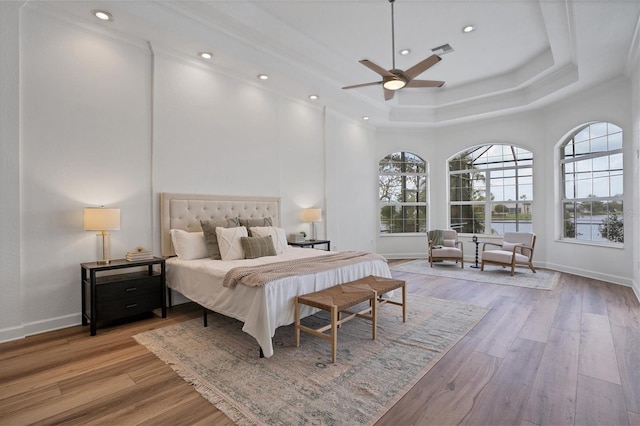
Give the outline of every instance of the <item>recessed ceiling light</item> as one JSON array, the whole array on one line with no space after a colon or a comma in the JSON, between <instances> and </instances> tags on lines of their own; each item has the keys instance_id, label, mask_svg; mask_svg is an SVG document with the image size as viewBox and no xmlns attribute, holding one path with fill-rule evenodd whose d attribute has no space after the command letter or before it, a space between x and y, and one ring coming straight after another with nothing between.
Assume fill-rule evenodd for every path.
<instances>
[{"instance_id":1,"label":"recessed ceiling light","mask_svg":"<svg viewBox=\"0 0 640 426\"><path fill-rule=\"evenodd\" d=\"M471 25L466 25L468 26L463 27L462 31L465 33L469 33L474 31L476 29L475 26Z\"/></svg>"},{"instance_id":2,"label":"recessed ceiling light","mask_svg":"<svg viewBox=\"0 0 640 426\"><path fill-rule=\"evenodd\" d=\"M316 100L320 97L318 95L312 94L310 96L309 94L309 99L314 100Z\"/></svg>"},{"instance_id":3,"label":"recessed ceiling light","mask_svg":"<svg viewBox=\"0 0 640 426\"><path fill-rule=\"evenodd\" d=\"M362 119L366 121L370 119L370 117L368 116L363 116Z\"/></svg>"},{"instance_id":4,"label":"recessed ceiling light","mask_svg":"<svg viewBox=\"0 0 640 426\"><path fill-rule=\"evenodd\" d=\"M404 56L410 55L411 51L410 49L401 49L399 53Z\"/></svg>"},{"instance_id":5,"label":"recessed ceiling light","mask_svg":"<svg viewBox=\"0 0 640 426\"><path fill-rule=\"evenodd\" d=\"M207 59L211 59L213 56L213 54L209 52L199 52L198 55L200 58Z\"/></svg>"},{"instance_id":6,"label":"recessed ceiling light","mask_svg":"<svg viewBox=\"0 0 640 426\"><path fill-rule=\"evenodd\" d=\"M266 80L270 77L268 75L264 74L259 74L257 77L261 80Z\"/></svg>"},{"instance_id":7,"label":"recessed ceiling light","mask_svg":"<svg viewBox=\"0 0 640 426\"><path fill-rule=\"evenodd\" d=\"M113 17L112 16L109 12L101 10L93 10L92 13L95 17L103 21L113 21Z\"/></svg>"}]
</instances>

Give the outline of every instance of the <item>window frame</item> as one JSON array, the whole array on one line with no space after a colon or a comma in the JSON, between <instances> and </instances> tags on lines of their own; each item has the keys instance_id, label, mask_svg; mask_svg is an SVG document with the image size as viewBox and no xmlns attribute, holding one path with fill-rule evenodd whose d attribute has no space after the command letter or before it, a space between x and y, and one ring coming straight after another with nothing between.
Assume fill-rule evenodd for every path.
<instances>
[{"instance_id":1,"label":"window frame","mask_svg":"<svg viewBox=\"0 0 640 426\"><path fill-rule=\"evenodd\" d=\"M563 242L579 244L587 244L620 248L624 247L624 130L616 124L608 121L592 121L579 126L569 133L558 146L558 161L556 166L559 176L559 240ZM609 136L619 134L620 144L618 148L602 150L595 150L590 148L588 152L577 153L575 149L571 158L566 158L566 147L571 143L575 146L579 143L589 142L591 148L593 141L603 136L591 137L591 130L587 139L576 142L575 137L591 126L603 124L607 126L607 131L605 135L608 143ZM612 211L617 221L616 209L609 210L609 206L613 203L617 203L621 209L618 223L622 228L622 241L613 241L604 237L600 234L600 227L606 222L594 220L594 216L602 216L593 212L593 203L604 203L606 207L607 226ZM568 220L565 214L567 205L573 204L574 217L576 220L572 221L573 230L575 234L578 224L576 212L576 206L584 203L591 203L590 214L587 221L583 221L582 225L590 226L590 238L578 238L577 234L572 237L566 235L568 231L566 227ZM586 172L576 170L578 162L607 158L609 166L606 170L588 170L592 177L579 179L579 174ZM602 175L594 178L594 174L608 173L606 177L610 193L606 196L597 196L593 193L595 180L602 179ZM579 197L577 185L580 181L584 182L588 181L592 190L588 197ZM612 186L611 178L617 174L621 177L622 192L618 194L611 194ZM611 166L611 157L619 155L620 168L614 170ZM567 195L567 182L573 182L574 198ZM573 164L572 171L566 171L568 164ZM609 131L610 125L615 127L618 131ZM603 240L593 238L598 233ZM573 179L567 179L567 175L573 176ZM584 213L584 208L579 210Z\"/></svg>"},{"instance_id":2,"label":"window frame","mask_svg":"<svg viewBox=\"0 0 640 426\"><path fill-rule=\"evenodd\" d=\"M487 233L487 229L494 231L493 224L499 222L493 220L493 214L497 205L512 205L515 213L514 223L517 230L523 232L532 232L533 226L533 205L534 201L533 176L534 159L533 152L514 144L504 143L487 143L469 148L458 152L447 160L448 182L448 222L450 227L457 230L462 235L478 235L487 236L504 234L497 232ZM463 174L484 175L484 200L452 200L452 184L454 176ZM501 147L503 155L505 146L512 154L511 160L502 159L502 166L489 166L496 163L480 163L481 168L463 168L452 170L452 162L461 161L462 157L477 151L482 153L475 158L480 158L494 147ZM462 223L453 223L452 211L455 206L471 206L473 219L481 216L482 231L476 230L475 219L472 227L472 232L465 232L461 229ZM491 180L500 178L513 179L512 185L515 191L515 200L493 200ZM523 185L530 185L531 198L521 198L520 191ZM530 223L529 228L525 231L519 228L524 224ZM513 176L504 176L505 172L513 171ZM520 171L530 170L529 174L522 175ZM494 185L494 190L505 185ZM482 207L482 211L478 213L476 207ZM472 183L471 188L473 193L476 187ZM520 180L524 179L530 180L529 184ZM521 160L525 164L518 164ZM503 165L510 163L514 165Z\"/></svg>"},{"instance_id":3,"label":"window frame","mask_svg":"<svg viewBox=\"0 0 640 426\"><path fill-rule=\"evenodd\" d=\"M414 152L405 150L399 150L388 154L378 162L378 232L379 236L407 236L424 235L428 227L429 219L429 166L428 162ZM394 201L383 201L381 195L381 176L401 176L402 178L411 177L419 179L424 177L424 200L420 201L418 196L418 201L404 201L400 202ZM420 208L424 208L424 219L416 218L417 227L420 227L420 223L424 223L424 230L400 232L389 232L383 231L383 226L384 222L382 213L384 207L402 208L407 207L416 209ZM424 168L424 172L383 172L382 169L384 161L397 154L401 155L410 155L419 161ZM418 195L420 192L420 185L415 191ZM403 222L403 227L407 226Z\"/></svg>"}]
</instances>

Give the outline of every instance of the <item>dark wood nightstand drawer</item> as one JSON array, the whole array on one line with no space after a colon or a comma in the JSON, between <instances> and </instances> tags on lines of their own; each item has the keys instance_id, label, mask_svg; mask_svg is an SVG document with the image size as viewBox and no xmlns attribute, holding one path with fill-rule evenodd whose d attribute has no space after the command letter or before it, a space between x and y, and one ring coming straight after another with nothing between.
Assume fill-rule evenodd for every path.
<instances>
[{"instance_id":1,"label":"dark wood nightstand drawer","mask_svg":"<svg viewBox=\"0 0 640 426\"><path fill-rule=\"evenodd\" d=\"M98 318L102 320L108 320L126 317L150 311L162 307L162 298L160 293L156 292L155 294L139 295L132 295L109 301L100 301L96 307Z\"/></svg>"},{"instance_id":2,"label":"dark wood nightstand drawer","mask_svg":"<svg viewBox=\"0 0 640 426\"><path fill-rule=\"evenodd\" d=\"M121 300L125 298L138 297L145 297L148 295L158 295L162 290L162 284L160 276L140 276L136 279L110 283L105 283L96 285L97 300L100 302L108 302L114 300Z\"/></svg>"}]
</instances>

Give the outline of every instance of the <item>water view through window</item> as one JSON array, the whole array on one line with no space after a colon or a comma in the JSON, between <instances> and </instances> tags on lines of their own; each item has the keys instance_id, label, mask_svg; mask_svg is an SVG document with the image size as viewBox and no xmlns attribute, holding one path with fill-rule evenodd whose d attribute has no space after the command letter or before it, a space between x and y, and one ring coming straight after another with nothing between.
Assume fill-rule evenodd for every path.
<instances>
[{"instance_id":1,"label":"water view through window","mask_svg":"<svg viewBox=\"0 0 640 426\"><path fill-rule=\"evenodd\" d=\"M624 243L623 206L623 155L622 150L623 134L621 128L611 123L597 122L580 127L560 147L560 163L562 178L562 195L563 239L571 239L596 242Z\"/></svg>"},{"instance_id":2,"label":"water view through window","mask_svg":"<svg viewBox=\"0 0 640 426\"><path fill-rule=\"evenodd\" d=\"M477 234L503 234L507 232L532 232L533 178L533 156L531 152L515 146L499 144L491 144L471 148L458 154L449 161L450 196L450 227L460 233Z\"/></svg>"}]
</instances>

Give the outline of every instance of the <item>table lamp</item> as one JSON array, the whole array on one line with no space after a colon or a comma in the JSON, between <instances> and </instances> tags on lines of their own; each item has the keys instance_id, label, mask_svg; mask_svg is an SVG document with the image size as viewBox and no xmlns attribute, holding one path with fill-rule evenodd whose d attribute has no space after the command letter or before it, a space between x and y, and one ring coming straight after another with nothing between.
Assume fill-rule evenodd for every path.
<instances>
[{"instance_id":1,"label":"table lamp","mask_svg":"<svg viewBox=\"0 0 640 426\"><path fill-rule=\"evenodd\" d=\"M100 231L99 235L102 237L102 248L103 256L102 260L97 262L99 264L108 264L111 262L110 257L110 233L105 231L120 230L120 209L99 207L99 208L88 207L84 209L84 230L96 231Z\"/></svg>"},{"instance_id":2,"label":"table lamp","mask_svg":"<svg viewBox=\"0 0 640 426\"><path fill-rule=\"evenodd\" d=\"M302 216L302 220L308 222L312 222L312 237L309 241L316 241L315 222L322 222L322 213L321 209L317 208L309 208L303 210Z\"/></svg>"}]
</instances>

